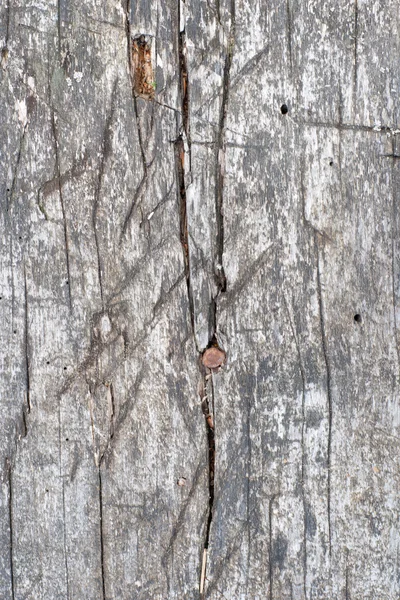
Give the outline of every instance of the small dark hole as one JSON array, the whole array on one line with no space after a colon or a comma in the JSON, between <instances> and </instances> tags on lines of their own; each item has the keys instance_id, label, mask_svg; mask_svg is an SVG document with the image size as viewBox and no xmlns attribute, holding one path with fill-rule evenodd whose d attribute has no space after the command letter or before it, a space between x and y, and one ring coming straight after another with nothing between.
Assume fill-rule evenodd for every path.
<instances>
[{"instance_id":1,"label":"small dark hole","mask_svg":"<svg viewBox=\"0 0 400 600\"><path fill-rule=\"evenodd\" d=\"M69 281L66 281L66 285L69 285Z\"/></svg>"},{"instance_id":2,"label":"small dark hole","mask_svg":"<svg viewBox=\"0 0 400 600\"><path fill-rule=\"evenodd\" d=\"M22 240L22 236L19 236L19 240Z\"/></svg>"},{"instance_id":3,"label":"small dark hole","mask_svg":"<svg viewBox=\"0 0 400 600\"><path fill-rule=\"evenodd\" d=\"M50 361L46 361L46 364L49 365L50 363Z\"/></svg>"},{"instance_id":4,"label":"small dark hole","mask_svg":"<svg viewBox=\"0 0 400 600\"><path fill-rule=\"evenodd\" d=\"M7 192L10 192L10 190L11 189L7 188Z\"/></svg>"},{"instance_id":5,"label":"small dark hole","mask_svg":"<svg viewBox=\"0 0 400 600\"><path fill-rule=\"evenodd\" d=\"M329 164L331 166L333 166L334 163L332 162L334 161L330 161Z\"/></svg>"},{"instance_id":6,"label":"small dark hole","mask_svg":"<svg viewBox=\"0 0 400 600\"><path fill-rule=\"evenodd\" d=\"M44 491L47 493L50 491L47 489Z\"/></svg>"},{"instance_id":7,"label":"small dark hole","mask_svg":"<svg viewBox=\"0 0 400 600\"><path fill-rule=\"evenodd\" d=\"M358 323L361 323L362 319L361 315L359 314L355 314L354 317L354 321Z\"/></svg>"},{"instance_id":8,"label":"small dark hole","mask_svg":"<svg viewBox=\"0 0 400 600\"><path fill-rule=\"evenodd\" d=\"M17 330L14 330L13 333L16 334L17 332Z\"/></svg>"},{"instance_id":9,"label":"small dark hole","mask_svg":"<svg viewBox=\"0 0 400 600\"><path fill-rule=\"evenodd\" d=\"M65 441L69 441L69 438L65 438Z\"/></svg>"},{"instance_id":10,"label":"small dark hole","mask_svg":"<svg viewBox=\"0 0 400 600\"><path fill-rule=\"evenodd\" d=\"M281 107L281 112L283 115L288 113L288 109L289 110L287 105L285 104L284 103Z\"/></svg>"},{"instance_id":11,"label":"small dark hole","mask_svg":"<svg viewBox=\"0 0 400 600\"><path fill-rule=\"evenodd\" d=\"M67 370L67 367L65 365L64 370Z\"/></svg>"}]
</instances>

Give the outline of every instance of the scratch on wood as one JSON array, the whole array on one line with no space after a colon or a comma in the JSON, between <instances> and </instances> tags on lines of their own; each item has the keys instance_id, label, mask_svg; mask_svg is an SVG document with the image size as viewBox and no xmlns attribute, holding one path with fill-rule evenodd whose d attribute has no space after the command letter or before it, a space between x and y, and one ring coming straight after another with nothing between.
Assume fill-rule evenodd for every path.
<instances>
[{"instance_id":1,"label":"scratch on wood","mask_svg":"<svg viewBox=\"0 0 400 600\"><path fill-rule=\"evenodd\" d=\"M275 244L270 244L266 249L262 251L256 260L247 268L245 273L242 278L237 281L233 287L229 289L225 296L226 302L229 304L233 303L238 297L239 299L241 293L256 275L261 268L262 268L270 254L271 250L275 247Z\"/></svg>"},{"instance_id":2,"label":"scratch on wood","mask_svg":"<svg viewBox=\"0 0 400 600\"><path fill-rule=\"evenodd\" d=\"M104 307L103 282L102 277L102 264L100 248L97 227L97 215L104 176L105 165L112 151L112 125L114 120L115 104L115 98L117 89L118 79L114 81L111 99L111 106L109 114L106 119L103 133L100 165L99 166L98 178L92 214L92 223L94 234L97 258L99 286L102 306Z\"/></svg>"},{"instance_id":3,"label":"scratch on wood","mask_svg":"<svg viewBox=\"0 0 400 600\"><path fill-rule=\"evenodd\" d=\"M185 516L191 502L194 497L198 487L199 481L204 471L204 463L201 459L197 466L192 480L190 485L190 489L188 495L181 508L178 516L174 525L173 524L172 533L169 542L161 560L164 567L166 567L166 559L173 548L180 531L185 524Z\"/></svg>"},{"instance_id":4,"label":"scratch on wood","mask_svg":"<svg viewBox=\"0 0 400 600\"><path fill-rule=\"evenodd\" d=\"M115 409L115 405L114 388L112 382L109 385L109 396L110 400L109 415L109 437L110 441L113 438L114 434Z\"/></svg>"}]
</instances>

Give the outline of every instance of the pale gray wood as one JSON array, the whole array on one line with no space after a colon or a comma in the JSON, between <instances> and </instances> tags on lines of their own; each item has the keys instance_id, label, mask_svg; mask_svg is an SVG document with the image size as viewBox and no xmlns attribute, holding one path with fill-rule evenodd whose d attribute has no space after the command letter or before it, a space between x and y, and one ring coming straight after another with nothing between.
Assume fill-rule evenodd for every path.
<instances>
[{"instance_id":1,"label":"pale gray wood","mask_svg":"<svg viewBox=\"0 0 400 600\"><path fill-rule=\"evenodd\" d=\"M0 155L1 167L0 304L3 336L0 348L0 597L8 600L155 599L397 599L400 590L398 465L399 461L399 245L398 184L399 8L395 0L326 2L222 0L32 2L10 1L0 5L1 67ZM154 76L147 98L134 94L130 46L147 40ZM226 353L226 365L211 374L202 367L201 352L216 342Z\"/></svg>"}]
</instances>

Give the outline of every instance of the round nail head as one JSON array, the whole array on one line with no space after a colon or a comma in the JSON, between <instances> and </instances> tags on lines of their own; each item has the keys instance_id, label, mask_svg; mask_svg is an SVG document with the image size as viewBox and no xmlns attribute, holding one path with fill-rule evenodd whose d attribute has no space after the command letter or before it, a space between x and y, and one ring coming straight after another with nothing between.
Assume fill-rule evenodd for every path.
<instances>
[{"instance_id":1,"label":"round nail head","mask_svg":"<svg viewBox=\"0 0 400 600\"><path fill-rule=\"evenodd\" d=\"M220 368L224 364L226 356L224 351L223 351L217 347L212 347L205 350L202 357L202 362L205 367L213 370Z\"/></svg>"}]
</instances>

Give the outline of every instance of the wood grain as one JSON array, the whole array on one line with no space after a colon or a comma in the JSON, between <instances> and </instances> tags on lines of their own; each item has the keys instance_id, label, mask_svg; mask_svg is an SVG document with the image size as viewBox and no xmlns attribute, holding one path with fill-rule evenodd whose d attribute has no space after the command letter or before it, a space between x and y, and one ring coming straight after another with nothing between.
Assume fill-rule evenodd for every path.
<instances>
[{"instance_id":1,"label":"wood grain","mask_svg":"<svg viewBox=\"0 0 400 600\"><path fill-rule=\"evenodd\" d=\"M165 0L26 3L16 0L0 5L1 66L0 71L0 306L3 337L0 352L0 598L7 600L165 600L293 600L397 600L399 593L399 300L400 294L399 227L399 10L395 0L323 2L288 0ZM135 43L145 40L143 80L138 86ZM202 358L218 348L224 364L209 368Z\"/></svg>"}]
</instances>

